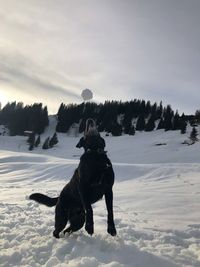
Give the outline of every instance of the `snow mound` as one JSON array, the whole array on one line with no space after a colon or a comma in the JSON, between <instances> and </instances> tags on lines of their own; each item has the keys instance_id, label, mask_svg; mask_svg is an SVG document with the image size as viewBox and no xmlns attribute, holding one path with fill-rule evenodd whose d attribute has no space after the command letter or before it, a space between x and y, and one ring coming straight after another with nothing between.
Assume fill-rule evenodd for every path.
<instances>
[{"instance_id":1,"label":"snow mound","mask_svg":"<svg viewBox=\"0 0 200 267\"><path fill-rule=\"evenodd\" d=\"M30 153L22 153L6 151L0 151L1 194L0 213L0 234L1 246L0 255L2 267L15 266L98 266L157 267L192 266L196 267L200 265L200 248L199 244L200 236L200 217L199 213L200 207L200 163L164 163L141 164L125 163L114 163L116 182L114 186L114 209L115 219L118 236L114 238L106 233L106 213L104 200L93 205L94 209L95 233L92 237L87 234L84 229L70 236L63 236L58 240L52 237L52 232L54 228L54 208L45 207L29 200L28 196L34 192L42 192L51 196L57 196L63 187L70 178L78 164L78 159L66 159Z\"/></svg>"},{"instance_id":2,"label":"snow mound","mask_svg":"<svg viewBox=\"0 0 200 267\"><path fill-rule=\"evenodd\" d=\"M181 135L178 131L165 132L161 130L148 133L138 133L134 136L105 137L108 155L113 163L115 174L114 197L114 214L118 235L114 238L107 234L107 214L104 200L94 204L95 235L91 237L86 233L84 229L70 236L63 236L58 240L52 237L54 226L54 209L43 206L29 200L28 196L34 192L39 192L54 196L58 196L63 187L69 180L78 164L82 151L74 147L80 138L58 133L59 143L51 149L44 151L41 146L29 152L26 141L27 137L21 136L12 137L0 135L0 222L0 267L18 266L22 267L29 266L99 266L116 267L121 266L136 267L172 267L176 266L189 267L200 267L200 168L199 143L189 146L181 144L189 134ZM56 122L56 116L51 116L50 125L41 137L42 141L48 136L55 132ZM161 146L155 144L167 143Z\"/></svg>"}]
</instances>

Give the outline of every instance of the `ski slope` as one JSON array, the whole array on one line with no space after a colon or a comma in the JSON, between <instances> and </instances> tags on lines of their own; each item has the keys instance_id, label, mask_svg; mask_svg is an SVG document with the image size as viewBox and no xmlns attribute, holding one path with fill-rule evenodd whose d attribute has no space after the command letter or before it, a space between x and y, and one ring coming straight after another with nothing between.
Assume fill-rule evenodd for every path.
<instances>
[{"instance_id":1,"label":"ski slope","mask_svg":"<svg viewBox=\"0 0 200 267\"><path fill-rule=\"evenodd\" d=\"M70 178L78 164L82 151L74 147L79 139L65 134L58 134L59 144L52 149L44 150L40 147L30 152L26 143L26 137L18 137L0 136L0 241L0 266L45 266L94 267L98 266L115 267L127 266L134 267L172 267L176 266L199 267L200 263L200 142L190 146L181 144L189 134L182 135L177 131L165 132L161 130L148 133L138 133L134 136L110 137L105 137L108 154L113 163L116 179L114 187L114 213L118 237L110 237L106 231L106 220L107 216L104 199L94 205L94 228L95 233L91 238L84 229L70 236L63 236L57 240L51 235L54 228L54 208L48 208L27 199L32 192L42 192L51 196L57 196L63 187ZM42 137L43 142L47 135L52 134L54 130L51 126ZM165 143L167 144L159 146L155 144Z\"/></svg>"}]
</instances>

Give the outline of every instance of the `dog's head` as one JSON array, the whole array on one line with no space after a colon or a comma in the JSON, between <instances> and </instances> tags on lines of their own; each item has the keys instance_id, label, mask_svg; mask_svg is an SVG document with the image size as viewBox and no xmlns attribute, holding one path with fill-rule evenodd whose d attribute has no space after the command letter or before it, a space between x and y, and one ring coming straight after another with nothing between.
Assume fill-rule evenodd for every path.
<instances>
[{"instance_id":1,"label":"dog's head","mask_svg":"<svg viewBox=\"0 0 200 267\"><path fill-rule=\"evenodd\" d=\"M89 118L88 120L87 118L86 125L84 135L85 137L90 136L98 136L99 134L98 130L97 129L95 121L93 119Z\"/></svg>"}]
</instances>

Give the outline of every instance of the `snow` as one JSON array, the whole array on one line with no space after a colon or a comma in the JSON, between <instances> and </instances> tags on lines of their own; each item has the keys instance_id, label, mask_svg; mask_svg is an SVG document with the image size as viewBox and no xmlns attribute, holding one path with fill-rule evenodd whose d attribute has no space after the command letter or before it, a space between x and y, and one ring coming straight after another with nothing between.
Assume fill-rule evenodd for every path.
<instances>
[{"instance_id":1,"label":"snow","mask_svg":"<svg viewBox=\"0 0 200 267\"><path fill-rule=\"evenodd\" d=\"M17 136L13 137L5 136L0 136L0 187L1 191L0 200L0 266L4 267L15 266L49 266L92 267L98 266L115 267L123 266L138 267L172 267L176 266L195 267L200 267L200 142L190 146L181 144L189 135L189 130L184 136L177 131L165 132L161 130L148 133L138 133L134 136L105 137L107 151L110 158L113 163L116 179L114 187L114 209L115 221L118 234L115 238L106 233L106 220L107 216L104 199L94 204L94 220L95 233L92 237L87 234L84 228L70 236L63 236L57 240L52 235L54 224L54 208L48 208L27 199L32 192L40 192L53 196L57 196L63 187L69 180L78 164L80 155L84 151L74 148L79 138L62 134L58 134L59 143L51 149L42 151L41 146L28 152L27 137ZM53 136L55 123L52 118L49 129L41 138L43 142L48 134ZM157 147L158 143L167 143Z\"/></svg>"}]
</instances>

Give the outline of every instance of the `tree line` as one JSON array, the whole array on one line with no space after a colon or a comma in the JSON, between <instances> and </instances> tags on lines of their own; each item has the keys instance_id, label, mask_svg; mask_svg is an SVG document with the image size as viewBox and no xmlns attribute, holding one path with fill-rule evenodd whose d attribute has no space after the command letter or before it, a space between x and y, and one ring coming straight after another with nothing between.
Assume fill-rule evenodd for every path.
<instances>
[{"instance_id":1,"label":"tree line","mask_svg":"<svg viewBox=\"0 0 200 267\"><path fill-rule=\"evenodd\" d=\"M88 118L93 118L96 122L100 132L104 131L116 136L126 133L124 134L134 135L136 131L150 131L158 129L171 130L181 130L181 133L185 133L188 121L192 126L196 123L200 123L200 110L196 111L195 115L187 115L183 114L179 115L178 111L172 110L171 105L163 106L162 102L153 104L149 101L135 99L133 100L124 102L120 101L106 101L103 103L86 102L79 104L67 104L62 103L59 108L57 114L57 121L56 132L67 133L72 125L77 124L79 133L83 132L85 127L85 123ZM32 105L25 105L22 103L12 102L3 107L0 111L0 125L5 125L9 130L11 135L24 135L24 131L30 131L38 135L44 132L45 128L49 123L47 106L43 107L41 103L35 103Z\"/></svg>"},{"instance_id":2,"label":"tree line","mask_svg":"<svg viewBox=\"0 0 200 267\"><path fill-rule=\"evenodd\" d=\"M41 142L41 138L39 134L36 138L36 134L34 132L30 132L26 134L28 135L28 137L27 142L29 146L29 149L30 151L39 146ZM47 149L51 148L56 145L59 142L58 139L56 131L51 138L49 135L45 140L42 146L42 149Z\"/></svg>"},{"instance_id":3,"label":"tree line","mask_svg":"<svg viewBox=\"0 0 200 267\"><path fill-rule=\"evenodd\" d=\"M135 135L135 131L150 131L158 129L164 129L165 131L172 130L181 130L181 133L185 133L188 121L192 125L200 121L200 111L197 111L195 115L184 115L186 114L179 115L178 111L174 112L169 104L163 108L162 102L153 104L149 101L139 100L135 99L135 100L125 102L119 101L107 101L103 104L99 104L91 102L88 102L80 104L72 104L66 105L62 103L59 108L57 116L58 121L56 129L57 132L67 132L74 123L79 124L79 133L84 132L85 122L89 116L95 120L100 132L104 131L115 136L121 135L123 133L131 135Z\"/></svg>"},{"instance_id":4,"label":"tree line","mask_svg":"<svg viewBox=\"0 0 200 267\"><path fill-rule=\"evenodd\" d=\"M25 130L26 131L31 131L37 134L40 134L44 132L45 127L49 125L48 113L47 106L43 107L41 103L36 103L32 105L28 105L24 106L23 102L15 103L17 102L13 102L11 103L6 104L0 112L0 125L4 125L9 129L10 135L24 135Z\"/></svg>"}]
</instances>

